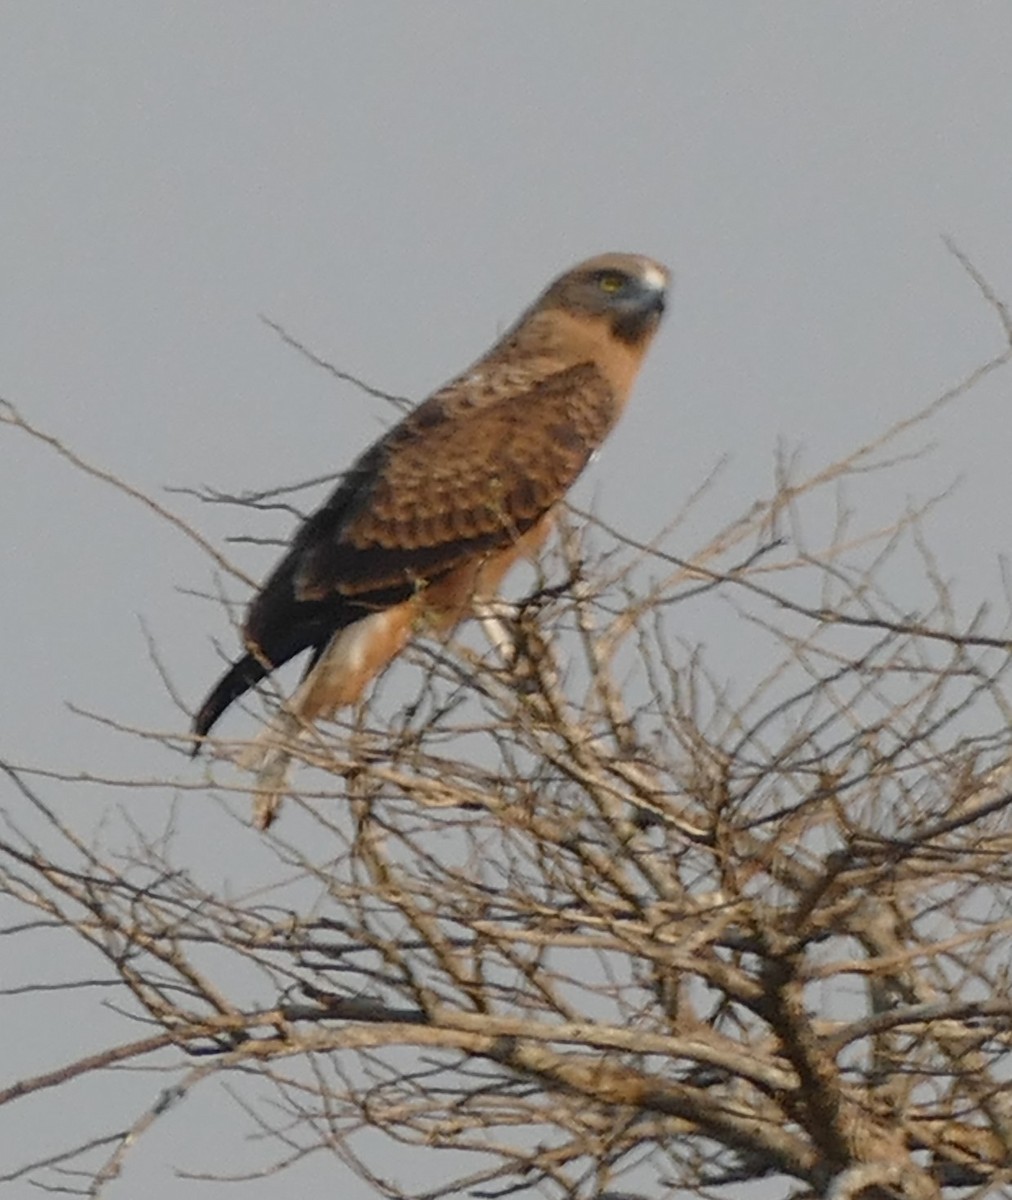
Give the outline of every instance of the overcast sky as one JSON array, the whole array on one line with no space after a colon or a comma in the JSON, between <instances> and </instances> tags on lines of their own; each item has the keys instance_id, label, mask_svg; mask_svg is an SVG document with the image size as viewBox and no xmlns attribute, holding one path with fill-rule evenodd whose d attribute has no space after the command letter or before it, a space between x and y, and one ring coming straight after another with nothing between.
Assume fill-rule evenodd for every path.
<instances>
[{"instance_id":1,"label":"overcast sky","mask_svg":"<svg viewBox=\"0 0 1012 1200\"><path fill-rule=\"evenodd\" d=\"M623 423L577 494L634 535L656 531L724 454L733 465L682 551L770 490L777 443L800 446L810 467L846 452L941 393L1001 348L1001 328L939 236L952 235L1005 298L1012 301L1012 7L1006 3L795 0L783 3L570 0L67 2L8 0L0 6L0 395L86 456L161 497L218 542L239 518L163 492L164 486L264 487L337 470L381 430L390 410L308 365L259 319L266 314L320 354L379 387L417 399L475 358L552 276L582 257L610 249L648 253L675 271L674 301ZM145 511L0 427L0 603L4 632L0 755L16 762L185 775L175 758L74 716L67 702L146 728L183 727L150 661L140 621L147 623L183 697L196 704L219 665L211 639L233 644L223 613L185 593L213 585L208 558ZM1009 375L999 373L932 424L933 454L903 468L874 502L894 511L963 480L927 525L932 544L966 608L998 596L998 558L1011 546ZM198 1101L165 1119L110 1194L166 1200L206 1194L172 1168L217 1169L245 1161L235 1127ZM0 1000L4 1072L46 1069L93 1045L79 1008L71 1021L57 999L27 1008ZM219 862L223 880L257 862L254 832ZM198 844L226 829L192 803L182 811ZM0 1160L35 1132L7 1116L0 1124ZM303 1168L300 1187L334 1186L333 1162ZM243 1188L244 1197L281 1196L296 1176ZM269 562L250 548L235 555L255 575ZM70 1095L51 1101L50 1117L74 1118ZM50 793L55 803L83 805L81 790Z\"/></svg>"}]
</instances>

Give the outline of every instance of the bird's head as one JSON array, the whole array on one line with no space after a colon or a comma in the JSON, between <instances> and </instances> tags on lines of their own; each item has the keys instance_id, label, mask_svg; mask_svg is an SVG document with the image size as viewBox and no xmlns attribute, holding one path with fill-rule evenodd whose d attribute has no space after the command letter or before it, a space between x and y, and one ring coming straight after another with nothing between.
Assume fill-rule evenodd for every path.
<instances>
[{"instance_id":1,"label":"bird's head","mask_svg":"<svg viewBox=\"0 0 1012 1200\"><path fill-rule=\"evenodd\" d=\"M670 275L667 267L645 256L621 253L608 253L580 263L552 282L541 297L538 307L543 309L560 308L584 317L604 319L614 337L625 344L636 345L646 342L656 330L664 311Z\"/></svg>"}]
</instances>

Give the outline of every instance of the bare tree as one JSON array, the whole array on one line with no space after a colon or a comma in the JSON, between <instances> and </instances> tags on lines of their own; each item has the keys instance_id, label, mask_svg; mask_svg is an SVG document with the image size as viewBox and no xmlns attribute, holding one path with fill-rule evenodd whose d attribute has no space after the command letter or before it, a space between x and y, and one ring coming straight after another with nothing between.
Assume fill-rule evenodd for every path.
<instances>
[{"instance_id":1,"label":"bare tree","mask_svg":"<svg viewBox=\"0 0 1012 1200\"><path fill-rule=\"evenodd\" d=\"M507 614L515 652L508 664L470 633L454 644L418 644L410 673L353 715L292 748L302 761L292 810L263 840L272 865L258 888L240 896L200 884L178 850L180 818L174 808L157 838L115 819L87 836L47 799L47 771L6 762L0 866L8 952L44 927L87 947L106 964L99 975L76 955L60 980L21 991L57 987L77 1012L83 987L99 987L118 1028L101 1051L5 1088L0 1103L23 1102L135 1063L150 1093L133 1118L81 1139L57 1125L45 1159L0 1164L0 1179L98 1195L142 1149L141 1134L210 1080L226 1080L238 1110L272 1149L271 1161L239 1177L281 1171L311 1154L332 1153L379 1196L742 1196L732 1185L764 1181L779 1195L863 1199L1012 1195L1012 870L1009 624L988 606L962 621L922 536L919 509L861 531L839 499L841 483L894 467L903 437L1012 358L1012 321L982 279L963 261L1004 327L1005 349L928 408L830 466L804 477L785 460L774 492L681 559L670 552L679 521L642 545L576 512L535 590ZM748 636L748 659L731 679L679 633L699 606L716 605ZM234 763L242 745L218 742L206 777L181 765L175 788L196 788L243 824L249 799ZM392 1184L382 1156L389 1140L413 1148L446 1181L435 1188ZM898 563L908 578L916 562L929 599L915 614L888 584ZM46 439L9 405L5 423ZM189 742L159 734L181 757ZM108 788L146 785L109 776ZM238 497L249 508L278 498Z\"/></svg>"}]
</instances>

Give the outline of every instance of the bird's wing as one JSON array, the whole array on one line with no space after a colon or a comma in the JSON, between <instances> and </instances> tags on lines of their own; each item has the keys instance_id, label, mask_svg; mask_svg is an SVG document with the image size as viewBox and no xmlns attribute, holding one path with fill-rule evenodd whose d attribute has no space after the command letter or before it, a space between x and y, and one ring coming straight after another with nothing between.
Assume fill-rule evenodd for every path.
<instances>
[{"instance_id":1,"label":"bird's wing","mask_svg":"<svg viewBox=\"0 0 1012 1200\"><path fill-rule=\"evenodd\" d=\"M294 547L294 588L296 599L305 603L341 597L367 605L373 595L387 603L441 576L474 557L512 544L564 496L608 433L617 414L613 390L597 368L589 361L561 370L532 385L469 409L459 404L466 379L425 402L364 457L332 499L301 531Z\"/></svg>"}]
</instances>

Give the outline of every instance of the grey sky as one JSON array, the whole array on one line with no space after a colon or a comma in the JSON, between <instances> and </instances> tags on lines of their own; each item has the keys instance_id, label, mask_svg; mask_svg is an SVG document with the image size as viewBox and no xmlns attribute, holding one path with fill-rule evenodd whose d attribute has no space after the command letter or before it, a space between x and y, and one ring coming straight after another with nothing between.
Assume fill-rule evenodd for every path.
<instances>
[{"instance_id":1,"label":"grey sky","mask_svg":"<svg viewBox=\"0 0 1012 1200\"><path fill-rule=\"evenodd\" d=\"M8 0L0 9L0 394L79 451L147 489L204 483L239 491L339 469L379 430L389 411L307 365L257 319L266 313L322 355L377 385L417 399L475 357L557 271L590 254L615 248L653 255L676 271L674 301L625 420L578 492L613 522L639 536L656 531L725 453L734 467L686 535L684 552L770 487L777 440L802 445L809 466L844 452L932 398L1000 348L1001 329L938 236L951 233L1004 297L1012 301L1012 7L1001 3L823 2L773 3L407 0L370 3L66 3ZM177 729L181 722L149 661L138 615L148 622L182 695L195 704L218 667L210 639L232 637L219 611L177 590L211 585L208 560L137 506L73 472L24 438L0 428L0 607L5 625L0 754L15 761L153 774L182 769L162 751L97 728L66 710L66 700L141 727ZM997 557L1012 545L1007 375L998 375L933 423L937 451L867 493L887 514L963 475L961 489L928 522L931 541L967 608L998 593ZM196 1101L157 1129L112 1194L167 1199L205 1193L173 1175L173 1166L213 1170L248 1160L234 1120ZM5 1070L43 1070L88 1047L112 1019L58 998L29 1009L1 1000ZM235 830L192 801L181 808L200 870L221 859L208 847ZM166 497L214 540L236 530L237 516ZM255 873L258 853L254 834L230 845L226 874ZM0 1139L32 1139L40 1106L0 1126ZM69 1096L48 1099L47 1118L75 1119ZM321 1161L300 1171L303 1188L335 1170ZM277 1181L244 1187L243 1196L281 1196ZM249 549L235 555L255 574L269 559ZM56 793L67 805L86 802L81 791Z\"/></svg>"}]
</instances>

